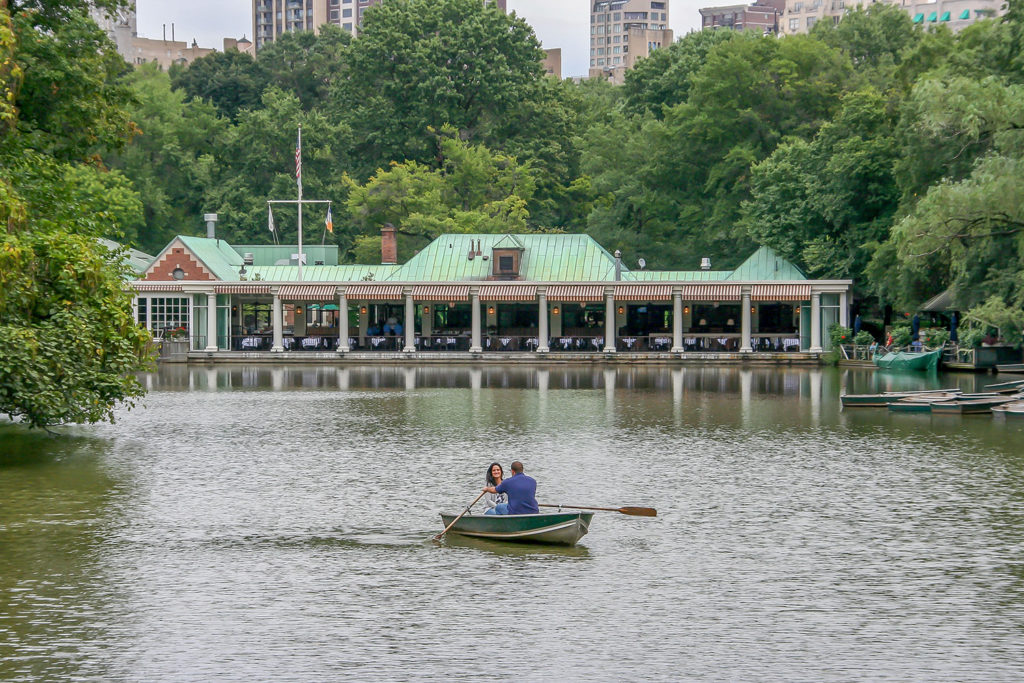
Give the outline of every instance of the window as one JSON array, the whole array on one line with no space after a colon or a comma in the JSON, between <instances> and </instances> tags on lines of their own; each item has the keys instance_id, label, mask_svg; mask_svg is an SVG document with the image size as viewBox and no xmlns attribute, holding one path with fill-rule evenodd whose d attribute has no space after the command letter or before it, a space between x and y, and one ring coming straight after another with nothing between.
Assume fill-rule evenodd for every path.
<instances>
[{"instance_id":1,"label":"window","mask_svg":"<svg viewBox=\"0 0 1024 683\"><path fill-rule=\"evenodd\" d=\"M511 256L499 256L499 270L504 273L514 272L514 258Z\"/></svg>"},{"instance_id":2,"label":"window","mask_svg":"<svg viewBox=\"0 0 1024 683\"><path fill-rule=\"evenodd\" d=\"M352 15L352 10L351 8L347 8L342 10L342 16L345 18L350 18Z\"/></svg>"},{"instance_id":3,"label":"window","mask_svg":"<svg viewBox=\"0 0 1024 683\"><path fill-rule=\"evenodd\" d=\"M599 66L603 66L605 62L605 60L601 58L600 57L597 61L597 63Z\"/></svg>"},{"instance_id":4,"label":"window","mask_svg":"<svg viewBox=\"0 0 1024 683\"><path fill-rule=\"evenodd\" d=\"M799 19L795 18L789 19L789 31L797 31L799 28Z\"/></svg>"},{"instance_id":5,"label":"window","mask_svg":"<svg viewBox=\"0 0 1024 683\"><path fill-rule=\"evenodd\" d=\"M604 55L605 51L604 52L604 48L597 48L597 54L600 55Z\"/></svg>"},{"instance_id":6,"label":"window","mask_svg":"<svg viewBox=\"0 0 1024 683\"><path fill-rule=\"evenodd\" d=\"M351 33L352 29L352 23L348 22L343 24L343 28Z\"/></svg>"},{"instance_id":7,"label":"window","mask_svg":"<svg viewBox=\"0 0 1024 683\"><path fill-rule=\"evenodd\" d=\"M621 20L621 13L617 12L613 14L613 21L617 22Z\"/></svg>"},{"instance_id":8,"label":"window","mask_svg":"<svg viewBox=\"0 0 1024 683\"><path fill-rule=\"evenodd\" d=\"M174 329L184 328L187 332L189 320L189 297L153 297L148 300L148 321L149 329L159 332L167 332ZM145 311L146 307L143 303L144 299L140 296L139 303L139 312L140 320Z\"/></svg>"},{"instance_id":9,"label":"window","mask_svg":"<svg viewBox=\"0 0 1024 683\"><path fill-rule=\"evenodd\" d=\"M334 9L330 10L330 18L331 20L336 22L339 18L339 11L337 10L332 10Z\"/></svg>"},{"instance_id":10,"label":"window","mask_svg":"<svg viewBox=\"0 0 1024 683\"><path fill-rule=\"evenodd\" d=\"M616 45L613 49L613 54L621 54L621 47L617 46Z\"/></svg>"},{"instance_id":11,"label":"window","mask_svg":"<svg viewBox=\"0 0 1024 683\"><path fill-rule=\"evenodd\" d=\"M621 62L621 58L619 57L614 57L613 59L613 63L615 64L619 64Z\"/></svg>"},{"instance_id":12,"label":"window","mask_svg":"<svg viewBox=\"0 0 1024 683\"><path fill-rule=\"evenodd\" d=\"M620 42L620 36L616 35L613 39L613 42L618 43Z\"/></svg>"},{"instance_id":13,"label":"window","mask_svg":"<svg viewBox=\"0 0 1024 683\"><path fill-rule=\"evenodd\" d=\"M815 17L808 17L806 21L807 29L811 29L817 20L817 18Z\"/></svg>"}]
</instances>

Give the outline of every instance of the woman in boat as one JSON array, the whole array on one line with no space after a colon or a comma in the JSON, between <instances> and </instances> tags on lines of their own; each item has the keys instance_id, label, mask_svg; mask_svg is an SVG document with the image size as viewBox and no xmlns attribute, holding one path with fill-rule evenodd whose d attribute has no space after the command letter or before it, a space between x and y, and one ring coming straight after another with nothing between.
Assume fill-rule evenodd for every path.
<instances>
[{"instance_id":1,"label":"woman in boat","mask_svg":"<svg viewBox=\"0 0 1024 683\"><path fill-rule=\"evenodd\" d=\"M486 508L484 514L508 514L508 509L507 494L503 493L491 493L487 492L482 499ZM503 468L499 463L495 462L488 467L485 481L487 486L497 487L503 480Z\"/></svg>"}]
</instances>

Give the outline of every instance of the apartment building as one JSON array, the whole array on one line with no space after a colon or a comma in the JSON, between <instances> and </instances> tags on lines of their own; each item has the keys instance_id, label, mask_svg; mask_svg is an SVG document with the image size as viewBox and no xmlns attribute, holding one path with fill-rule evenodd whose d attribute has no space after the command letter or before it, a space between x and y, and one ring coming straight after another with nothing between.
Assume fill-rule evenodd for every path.
<instances>
[{"instance_id":1,"label":"apartment building","mask_svg":"<svg viewBox=\"0 0 1024 683\"><path fill-rule=\"evenodd\" d=\"M256 50L284 33L298 31L318 31L320 26L327 24L337 25L357 36L362 23L364 12L369 7L380 4L385 0L253 0L253 32ZM502 11L506 11L506 0L483 0L484 4L496 4Z\"/></svg>"},{"instance_id":2,"label":"apartment building","mask_svg":"<svg viewBox=\"0 0 1024 683\"><path fill-rule=\"evenodd\" d=\"M976 21L1005 14L1005 0L933 0L929 2L918 0L878 0L899 6L910 15L914 23L926 27L944 25L956 32ZM782 34L787 35L806 33L819 21L824 20L838 23L848 10L858 6L867 6L871 1L859 0L786 0L785 12L782 18Z\"/></svg>"},{"instance_id":3,"label":"apartment building","mask_svg":"<svg viewBox=\"0 0 1024 683\"><path fill-rule=\"evenodd\" d=\"M590 20L590 78L603 78L618 84L624 83L624 74L640 59L647 57L656 49L669 46L673 39L673 31L668 28L669 14L669 0L596 0L592 5Z\"/></svg>"},{"instance_id":4,"label":"apartment building","mask_svg":"<svg viewBox=\"0 0 1024 683\"><path fill-rule=\"evenodd\" d=\"M744 4L703 8L699 9L702 18L701 23L702 29L716 30L720 29L739 30L758 30L765 34L778 35L781 29L782 16L785 12L786 0L764 0L753 4Z\"/></svg>"}]
</instances>

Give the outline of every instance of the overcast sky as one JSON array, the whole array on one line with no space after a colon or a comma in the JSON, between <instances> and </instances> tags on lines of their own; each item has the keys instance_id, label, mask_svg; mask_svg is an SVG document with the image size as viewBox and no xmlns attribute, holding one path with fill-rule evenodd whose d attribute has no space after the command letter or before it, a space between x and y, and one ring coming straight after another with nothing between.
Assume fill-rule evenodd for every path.
<instances>
[{"instance_id":1,"label":"overcast sky","mask_svg":"<svg viewBox=\"0 0 1024 683\"><path fill-rule=\"evenodd\" d=\"M141 37L161 39L165 25L168 39L174 24L174 39L192 42L193 38L203 47L222 49L224 37L252 37L252 0L137 0L138 33ZM545 48L562 47L563 77L585 76L589 66L589 0L507 0L508 7L531 24ZM670 23L677 39L699 25L698 7L718 5L714 0L669 0Z\"/></svg>"}]
</instances>

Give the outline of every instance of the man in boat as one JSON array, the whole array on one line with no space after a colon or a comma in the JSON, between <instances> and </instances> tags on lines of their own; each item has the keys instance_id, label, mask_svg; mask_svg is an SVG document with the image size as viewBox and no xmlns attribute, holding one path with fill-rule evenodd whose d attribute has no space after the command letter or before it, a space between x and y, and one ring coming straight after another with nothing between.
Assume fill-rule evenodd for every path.
<instances>
[{"instance_id":1,"label":"man in boat","mask_svg":"<svg viewBox=\"0 0 1024 683\"><path fill-rule=\"evenodd\" d=\"M524 473L523 464L519 461L515 461L509 466L513 474L496 486L486 486L483 491L490 493L505 493L508 498L508 514L539 514L539 507L535 497L536 489L536 481Z\"/></svg>"}]
</instances>

